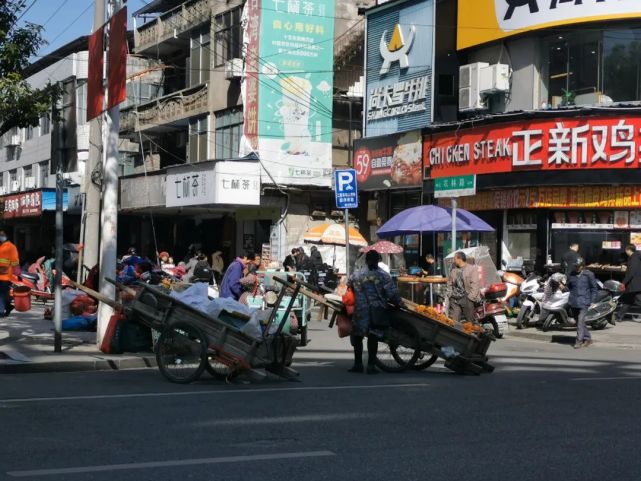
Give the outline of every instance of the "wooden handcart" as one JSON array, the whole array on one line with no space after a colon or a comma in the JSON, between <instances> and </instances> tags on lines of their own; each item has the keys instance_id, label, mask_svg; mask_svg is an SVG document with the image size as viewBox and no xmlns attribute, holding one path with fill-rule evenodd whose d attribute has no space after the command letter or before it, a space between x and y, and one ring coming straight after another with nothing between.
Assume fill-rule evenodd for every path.
<instances>
[{"instance_id":1,"label":"wooden handcart","mask_svg":"<svg viewBox=\"0 0 641 481\"><path fill-rule=\"evenodd\" d=\"M264 378L266 371L287 379L295 379L299 374L289 367L298 343L298 338L283 332L283 321L273 334L269 334L276 314L273 310L264 328L264 334L258 338L250 336L233 325L242 318L242 314L222 311L219 319L206 314L169 295L165 289L141 283L135 298L124 306L127 318L141 323L160 333L155 348L158 369L169 381L177 383L189 383L199 379L205 370L218 377L227 377L242 372L250 373L253 378Z\"/></svg>"},{"instance_id":2,"label":"wooden handcart","mask_svg":"<svg viewBox=\"0 0 641 481\"><path fill-rule=\"evenodd\" d=\"M496 338L490 333L483 332L471 334L428 317L415 311L416 304L406 302L407 308L390 307L389 311L390 319L389 328L385 330L385 334L379 349L376 364L379 368L387 372L400 372L410 369L425 369L430 366L439 358L443 359L447 368L459 374L479 374L493 372L494 368L488 361L487 352L491 343ZM285 281L279 281L291 289L298 289L301 294L309 296L327 308L332 310L330 325L331 328L343 308L342 303L328 300L313 286L290 277Z\"/></svg>"}]
</instances>

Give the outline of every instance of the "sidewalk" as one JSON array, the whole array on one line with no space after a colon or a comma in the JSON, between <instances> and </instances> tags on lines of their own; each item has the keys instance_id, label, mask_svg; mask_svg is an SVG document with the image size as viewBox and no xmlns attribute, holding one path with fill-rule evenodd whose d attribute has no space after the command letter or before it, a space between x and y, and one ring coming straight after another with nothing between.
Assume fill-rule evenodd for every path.
<instances>
[{"instance_id":1,"label":"sidewalk","mask_svg":"<svg viewBox=\"0 0 641 481\"><path fill-rule=\"evenodd\" d=\"M62 353L53 353L53 322L43 319L43 306L34 306L31 311L25 313L13 312L10 317L0 319L0 373L56 372L69 371L104 370L147 367L156 365L153 353L106 355L99 351L95 342L96 334L91 332L63 332Z\"/></svg>"},{"instance_id":2,"label":"sidewalk","mask_svg":"<svg viewBox=\"0 0 641 481\"><path fill-rule=\"evenodd\" d=\"M592 337L594 341L594 347L626 349L636 349L641 350L641 323L626 321L615 324L615 326L609 325L603 330L591 331ZM518 330L515 325L515 319L510 319L510 329L506 337L510 339L519 339L541 341L549 343L570 344L574 344L576 337L576 331L570 328L561 330L555 329L545 332L535 327L529 327L522 330Z\"/></svg>"}]
</instances>

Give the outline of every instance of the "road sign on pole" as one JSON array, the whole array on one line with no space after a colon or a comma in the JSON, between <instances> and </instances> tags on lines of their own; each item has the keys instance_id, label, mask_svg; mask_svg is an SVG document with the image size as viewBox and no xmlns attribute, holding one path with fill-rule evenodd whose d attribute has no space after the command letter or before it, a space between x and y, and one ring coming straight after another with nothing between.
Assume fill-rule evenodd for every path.
<instances>
[{"instance_id":1,"label":"road sign on pole","mask_svg":"<svg viewBox=\"0 0 641 481\"><path fill-rule=\"evenodd\" d=\"M459 176L438 178L434 180L434 198L450 198L474 195L476 194L476 175L462 175L464 176Z\"/></svg>"},{"instance_id":2,"label":"road sign on pole","mask_svg":"<svg viewBox=\"0 0 641 481\"><path fill-rule=\"evenodd\" d=\"M336 205L338 209L349 209L358 208L358 197L357 178L355 169L335 170L335 189Z\"/></svg>"}]
</instances>

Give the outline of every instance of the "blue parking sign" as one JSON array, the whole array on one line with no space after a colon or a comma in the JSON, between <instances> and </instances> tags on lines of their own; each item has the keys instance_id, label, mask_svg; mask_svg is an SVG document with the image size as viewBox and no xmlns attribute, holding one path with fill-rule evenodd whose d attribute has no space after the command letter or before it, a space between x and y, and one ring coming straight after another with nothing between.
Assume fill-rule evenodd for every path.
<instances>
[{"instance_id":1,"label":"blue parking sign","mask_svg":"<svg viewBox=\"0 0 641 481\"><path fill-rule=\"evenodd\" d=\"M335 187L336 205L338 209L349 209L358 208L358 196L356 171L353 169L335 170Z\"/></svg>"}]
</instances>

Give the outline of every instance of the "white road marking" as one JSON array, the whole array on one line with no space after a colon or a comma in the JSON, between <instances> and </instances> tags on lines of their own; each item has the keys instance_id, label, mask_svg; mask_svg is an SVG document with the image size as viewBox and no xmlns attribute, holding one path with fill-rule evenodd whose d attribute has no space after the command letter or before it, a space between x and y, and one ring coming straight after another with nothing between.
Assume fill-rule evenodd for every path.
<instances>
[{"instance_id":1,"label":"white road marking","mask_svg":"<svg viewBox=\"0 0 641 481\"><path fill-rule=\"evenodd\" d=\"M580 378L573 378L569 380L573 381L598 381L621 380L641 380L641 376L619 376L615 377L602 377Z\"/></svg>"},{"instance_id":2,"label":"white road marking","mask_svg":"<svg viewBox=\"0 0 641 481\"><path fill-rule=\"evenodd\" d=\"M11 471L6 474L12 477L26 477L103 472L170 467L204 465L262 461L336 456L335 452L327 451L309 451L307 452L300 452L273 454L235 456L167 461L148 462L92 466L51 469L45 469L18 471Z\"/></svg>"},{"instance_id":3,"label":"white road marking","mask_svg":"<svg viewBox=\"0 0 641 481\"><path fill-rule=\"evenodd\" d=\"M191 396L206 395L216 395L249 394L272 392L298 392L321 391L357 390L380 389L423 388L430 386L426 383L414 383L412 384L365 385L327 386L318 386L291 388L268 388L236 389L192 391L164 392L129 394L97 395L72 396L29 398L5 399L0 399L0 404L60 401L91 400L140 398L157 397Z\"/></svg>"},{"instance_id":4,"label":"white road marking","mask_svg":"<svg viewBox=\"0 0 641 481\"><path fill-rule=\"evenodd\" d=\"M384 415L379 413L344 413L346 414L308 415L276 416L270 417L226 419L194 423L199 426L215 427L230 426L258 425L296 423L305 422L323 422L378 418Z\"/></svg>"}]
</instances>

